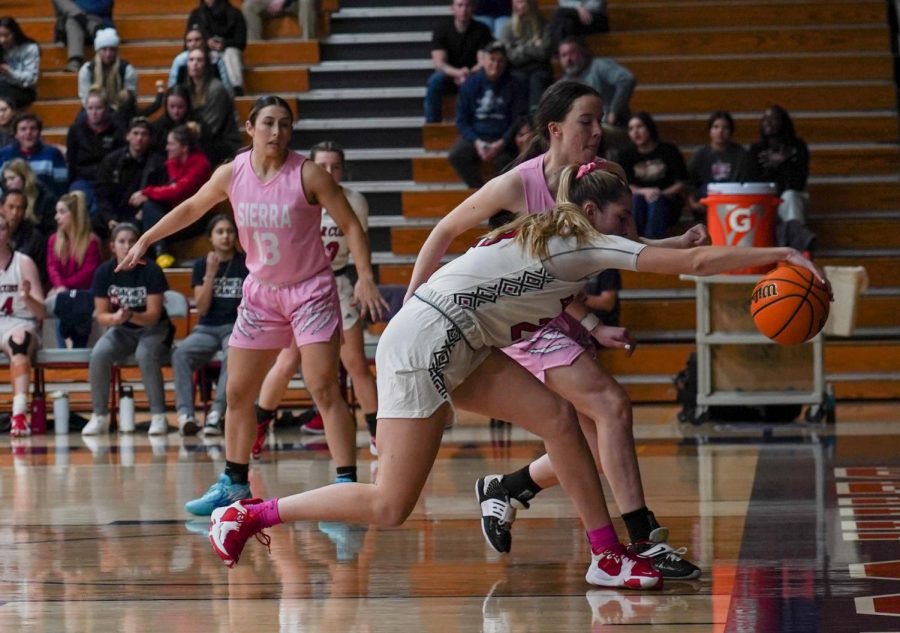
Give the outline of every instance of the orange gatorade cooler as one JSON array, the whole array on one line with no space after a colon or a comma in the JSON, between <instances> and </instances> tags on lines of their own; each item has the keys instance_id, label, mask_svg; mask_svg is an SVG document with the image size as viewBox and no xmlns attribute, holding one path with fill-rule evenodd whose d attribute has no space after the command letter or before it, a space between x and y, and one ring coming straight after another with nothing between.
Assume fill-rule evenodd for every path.
<instances>
[{"instance_id":1,"label":"orange gatorade cooler","mask_svg":"<svg viewBox=\"0 0 900 633\"><path fill-rule=\"evenodd\" d=\"M707 197L699 201L707 207L707 223L712 245L735 246L773 246L775 242L775 228L778 208L780 201L775 183L716 183L708 185ZM732 271L732 274L754 274L767 272L772 266L765 266Z\"/></svg>"}]
</instances>

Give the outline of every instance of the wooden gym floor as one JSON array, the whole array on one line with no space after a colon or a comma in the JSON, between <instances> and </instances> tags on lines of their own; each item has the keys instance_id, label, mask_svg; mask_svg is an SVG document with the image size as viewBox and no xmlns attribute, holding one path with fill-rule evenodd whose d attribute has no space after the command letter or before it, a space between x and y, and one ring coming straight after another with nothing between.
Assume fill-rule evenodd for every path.
<instances>
[{"instance_id":1,"label":"wooden gym floor","mask_svg":"<svg viewBox=\"0 0 900 633\"><path fill-rule=\"evenodd\" d=\"M483 420L466 420L448 433L425 493L409 522L397 530L335 524L298 523L270 529L272 553L251 539L239 565L229 572L213 554L205 537L206 521L192 521L181 505L204 490L223 467L221 446L195 438L183 441L175 434L151 444L145 436L108 438L85 444L81 437L44 436L16 442L0 438L0 631L335 631L491 631L718 631L897 631L900 608L900 472L897 406L840 404L837 425L678 425L672 408L638 408L636 433L648 504L671 530L670 542L705 570L699 582L668 582L662 592L622 592L592 588L583 581L588 551L571 505L558 490L543 491L529 510L519 513L511 556L497 556L483 544L472 486L477 475L516 469L541 452L534 438L516 430L491 431ZM328 483L332 469L318 437L281 432L275 449L250 471L256 496L280 495ZM370 480L373 461L365 448L360 448L360 479Z\"/></svg>"}]
</instances>

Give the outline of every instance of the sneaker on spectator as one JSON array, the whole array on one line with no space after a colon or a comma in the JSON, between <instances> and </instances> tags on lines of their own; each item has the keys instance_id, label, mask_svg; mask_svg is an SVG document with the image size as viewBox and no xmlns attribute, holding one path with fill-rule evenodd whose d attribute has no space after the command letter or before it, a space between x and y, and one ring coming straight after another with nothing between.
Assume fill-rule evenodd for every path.
<instances>
[{"instance_id":1,"label":"sneaker on spectator","mask_svg":"<svg viewBox=\"0 0 900 633\"><path fill-rule=\"evenodd\" d=\"M663 580L661 573L653 567L651 561L631 553L617 543L615 546L598 552L592 552L592 561L585 578L588 583L599 586L608 587L638 589L645 589L662 588Z\"/></svg>"},{"instance_id":2,"label":"sneaker on spectator","mask_svg":"<svg viewBox=\"0 0 900 633\"><path fill-rule=\"evenodd\" d=\"M321 414L316 410L310 420L301 425L300 430L308 434L321 435L325 433L324 424Z\"/></svg>"},{"instance_id":3,"label":"sneaker on spectator","mask_svg":"<svg viewBox=\"0 0 900 633\"><path fill-rule=\"evenodd\" d=\"M182 436L193 436L197 434L199 430L199 426L193 414L179 414L177 419L178 423L179 431Z\"/></svg>"},{"instance_id":4,"label":"sneaker on spectator","mask_svg":"<svg viewBox=\"0 0 900 633\"><path fill-rule=\"evenodd\" d=\"M639 557L649 559L652 563L654 568L659 571L664 579L675 580L692 580L701 577L701 569L683 557L688 549L683 547L676 549L672 548L667 542L668 532L666 528L661 527L652 531L649 539L630 544L628 550Z\"/></svg>"},{"instance_id":5,"label":"sneaker on spectator","mask_svg":"<svg viewBox=\"0 0 900 633\"><path fill-rule=\"evenodd\" d=\"M31 435L30 425L24 413L21 413L12 415L11 420L10 435L13 437L26 437Z\"/></svg>"},{"instance_id":6,"label":"sneaker on spectator","mask_svg":"<svg viewBox=\"0 0 900 633\"><path fill-rule=\"evenodd\" d=\"M215 552L224 563L230 568L236 565L247 541L253 535L270 550L270 537L264 533L262 528L253 512L253 506L262 503L262 499L244 499L235 502L228 506L215 509L212 513L209 528L209 540Z\"/></svg>"},{"instance_id":7,"label":"sneaker on spectator","mask_svg":"<svg viewBox=\"0 0 900 633\"><path fill-rule=\"evenodd\" d=\"M204 424L203 431L204 435L217 436L222 435L222 430L221 426L222 418L221 412L212 409L207 415Z\"/></svg>"},{"instance_id":8,"label":"sneaker on spectator","mask_svg":"<svg viewBox=\"0 0 900 633\"><path fill-rule=\"evenodd\" d=\"M69 59L64 69L65 72L74 73L78 73L83 63L83 62L80 58L74 57Z\"/></svg>"},{"instance_id":9,"label":"sneaker on spectator","mask_svg":"<svg viewBox=\"0 0 900 633\"><path fill-rule=\"evenodd\" d=\"M476 497L481 509L482 519L482 529L484 537L492 549L499 553L508 553L511 548L511 537L510 528L516 517L516 510L513 506L508 493L501 483L502 475L493 474L477 480L475 489Z\"/></svg>"},{"instance_id":10,"label":"sneaker on spectator","mask_svg":"<svg viewBox=\"0 0 900 633\"><path fill-rule=\"evenodd\" d=\"M167 419L165 414L152 414L148 434L151 435L165 435L169 431Z\"/></svg>"},{"instance_id":11,"label":"sneaker on spectator","mask_svg":"<svg viewBox=\"0 0 900 633\"><path fill-rule=\"evenodd\" d=\"M92 414L88 422L82 430L81 432L83 436L99 435L108 433L110 424L108 415Z\"/></svg>"},{"instance_id":12,"label":"sneaker on spectator","mask_svg":"<svg viewBox=\"0 0 900 633\"><path fill-rule=\"evenodd\" d=\"M185 505L186 512L200 516L209 516L215 509L223 507L250 496L250 484L234 484L228 475L222 473L214 484L199 498L189 501Z\"/></svg>"}]
</instances>

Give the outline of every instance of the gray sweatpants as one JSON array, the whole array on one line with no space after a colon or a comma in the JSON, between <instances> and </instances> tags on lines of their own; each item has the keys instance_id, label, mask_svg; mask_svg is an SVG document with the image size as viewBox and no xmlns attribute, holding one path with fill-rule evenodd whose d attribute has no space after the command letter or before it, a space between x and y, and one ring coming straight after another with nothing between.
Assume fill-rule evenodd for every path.
<instances>
[{"instance_id":1,"label":"gray sweatpants","mask_svg":"<svg viewBox=\"0 0 900 633\"><path fill-rule=\"evenodd\" d=\"M210 361L215 354L221 350L225 357L222 363L214 400L211 409L224 415L226 404L227 365L228 344L233 327L233 323L216 326L197 325L189 335L177 345L172 355L172 362L176 391L176 407L179 414L194 415L194 407L193 372Z\"/></svg>"},{"instance_id":2,"label":"gray sweatpants","mask_svg":"<svg viewBox=\"0 0 900 633\"><path fill-rule=\"evenodd\" d=\"M109 412L110 373L113 364L124 360L133 353L139 366L152 414L166 413L161 367L169 355L171 322L167 319L151 327L135 328L127 328L123 326L115 326L108 329L95 344L91 352L89 369L92 397L93 413L106 416Z\"/></svg>"}]
</instances>

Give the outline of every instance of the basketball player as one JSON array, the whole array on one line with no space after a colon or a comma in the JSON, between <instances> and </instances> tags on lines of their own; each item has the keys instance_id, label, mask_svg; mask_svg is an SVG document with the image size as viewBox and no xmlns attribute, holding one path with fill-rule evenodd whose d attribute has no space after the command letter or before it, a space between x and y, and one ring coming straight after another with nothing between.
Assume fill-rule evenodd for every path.
<instances>
[{"instance_id":1,"label":"basketball player","mask_svg":"<svg viewBox=\"0 0 900 633\"><path fill-rule=\"evenodd\" d=\"M248 476L250 453L256 434L254 404L263 379L279 351L294 342L301 351L304 381L323 417L338 475L355 473L355 427L337 382L341 324L335 281L320 237L321 205L325 206L346 236L360 275L354 292L362 314L381 315L382 301L373 279L366 236L337 184L327 172L288 148L292 130L292 112L286 102L276 95L258 98L244 127L253 142L249 150L239 153L232 162L221 166L197 193L171 211L136 243L120 266L125 269L137 265L150 244L194 222L216 204L228 198L234 209L239 239L245 251L248 274L229 346L229 374L226 389L226 470L202 497L186 503L186 511L201 516L250 494Z\"/></svg>"},{"instance_id":2,"label":"basketball player","mask_svg":"<svg viewBox=\"0 0 900 633\"><path fill-rule=\"evenodd\" d=\"M10 370L13 393L12 413L10 433L12 437L22 437L31 435L31 427L27 415L27 397L31 372L31 359L38 345L40 320L45 318L44 297L38 271L34 261L23 253L12 250L9 243L10 235L7 218L0 214L0 349L10 360ZM7 204L21 204L24 214L25 198L21 192L11 191L3 195L4 211Z\"/></svg>"},{"instance_id":3,"label":"basketball player","mask_svg":"<svg viewBox=\"0 0 900 633\"><path fill-rule=\"evenodd\" d=\"M547 213L524 216L488 235L479 245L434 273L390 322L381 339L377 350L380 468L377 483L331 485L283 498L242 500L212 513L209 538L216 554L230 567L236 564L250 536L267 541L264 528L284 522L324 520L397 526L413 511L437 454L445 424L454 416L453 407L509 420L542 437L561 484L574 503L591 545L592 559L585 580L594 585L624 588L659 588L662 577L650 560L627 551L619 542L608 515L597 470L572 407L499 349L515 341L522 321L554 318L560 306L577 294L591 277L611 266L632 270L673 274L712 274L748 265L763 265L784 260L822 274L798 252L789 248L762 249L703 247L681 250L651 247L617 236L605 236L597 230L609 222L625 223L630 212L631 194L626 182L593 163L564 169L559 184L568 199ZM607 345L625 347L627 337L603 336ZM489 501L506 497L499 487L487 487Z\"/></svg>"},{"instance_id":4,"label":"basketball player","mask_svg":"<svg viewBox=\"0 0 900 633\"><path fill-rule=\"evenodd\" d=\"M699 577L701 570L668 545L666 528L662 528L646 505L633 439L631 402L624 388L597 364L592 339L578 321L585 317L591 325L593 318L579 301L566 308L575 318L564 314L545 327L532 319L522 326L530 329L527 337L504 351L576 408L590 444L602 466L628 530L633 548L652 558L666 578L687 579ZM554 206L561 171L566 165L593 161L601 140L603 107L599 94L591 87L576 81L559 81L545 92L535 114L535 135L513 169L493 179L438 222L423 245L416 260L407 295L411 295L437 267L451 240L504 210L517 214L541 213ZM479 501L482 507L483 534L492 548L502 553L511 551L511 527L517 507L527 508L530 499L542 489L556 484L554 469L546 456L507 476L491 475L479 480ZM707 243L706 229L699 225L677 238L646 242L657 246L686 247ZM512 504L484 502L484 487L499 486L509 493ZM638 237L629 216L628 229L618 228L615 233ZM625 180L624 170L618 175Z\"/></svg>"},{"instance_id":5,"label":"basketball player","mask_svg":"<svg viewBox=\"0 0 900 633\"><path fill-rule=\"evenodd\" d=\"M350 251L347 238L323 206L321 218L321 234L326 253L331 261L331 267L336 279L340 301L343 336L340 355L342 364L346 369L363 412L371 437L370 449L375 453L377 398L375 379L370 371L364 348L364 327L359 310L353 302L353 288L347 273ZM268 428L274 417L276 409L300 361L300 353L293 344L281 352L262 385L257 409L257 436L251 453L257 457L263 449ZM310 159L330 174L336 183L340 184L344 174L344 152L342 146L330 141L323 141L310 149ZM363 195L341 185L342 191L365 232L368 224L368 203Z\"/></svg>"}]
</instances>

